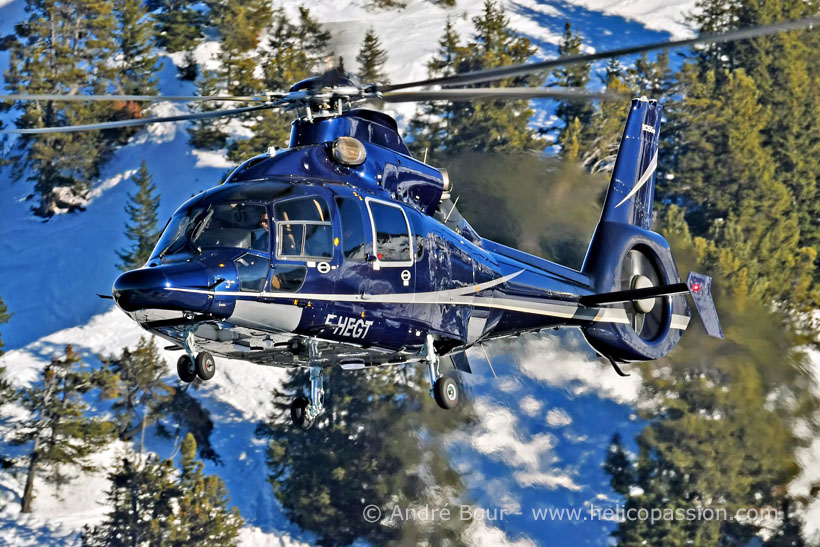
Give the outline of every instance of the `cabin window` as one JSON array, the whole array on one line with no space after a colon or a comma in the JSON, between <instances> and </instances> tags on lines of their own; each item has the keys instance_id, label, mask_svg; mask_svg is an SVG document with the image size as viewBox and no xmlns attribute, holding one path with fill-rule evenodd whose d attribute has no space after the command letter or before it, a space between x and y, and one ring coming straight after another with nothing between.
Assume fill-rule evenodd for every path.
<instances>
[{"instance_id":1,"label":"cabin window","mask_svg":"<svg viewBox=\"0 0 820 547\"><path fill-rule=\"evenodd\" d=\"M303 197L280 202L274 205L274 214L277 222L278 238L277 255L284 258L297 259L305 258L328 259L332 257L333 246L332 239L332 228L329 211L326 201L319 196Z\"/></svg>"},{"instance_id":2,"label":"cabin window","mask_svg":"<svg viewBox=\"0 0 820 547\"><path fill-rule=\"evenodd\" d=\"M369 200L367 202L373 225L373 253L380 263L387 266L404 266L413 264L413 250L411 246L411 239L409 223L401 206Z\"/></svg>"},{"instance_id":3,"label":"cabin window","mask_svg":"<svg viewBox=\"0 0 820 547\"><path fill-rule=\"evenodd\" d=\"M342 228L342 232L341 243L344 257L350 260L364 260L366 255L365 246L365 230L363 218L359 205L355 199L351 198L337 197L336 202L338 207Z\"/></svg>"},{"instance_id":4,"label":"cabin window","mask_svg":"<svg viewBox=\"0 0 820 547\"><path fill-rule=\"evenodd\" d=\"M305 280L307 271L306 266L277 264L274 269L270 285L270 290L275 291L295 292L301 288Z\"/></svg>"}]
</instances>

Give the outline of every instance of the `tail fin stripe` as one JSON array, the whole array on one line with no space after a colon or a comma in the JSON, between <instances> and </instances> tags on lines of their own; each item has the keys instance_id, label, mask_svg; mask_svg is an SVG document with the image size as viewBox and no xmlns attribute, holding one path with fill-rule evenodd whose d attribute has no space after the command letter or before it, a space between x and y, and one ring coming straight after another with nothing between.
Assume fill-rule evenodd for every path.
<instances>
[{"instance_id":1,"label":"tail fin stripe","mask_svg":"<svg viewBox=\"0 0 820 547\"><path fill-rule=\"evenodd\" d=\"M647 168L630 192L615 206L619 207L631 198L641 187L647 183L656 170L658 162L658 152L656 151Z\"/></svg>"}]
</instances>

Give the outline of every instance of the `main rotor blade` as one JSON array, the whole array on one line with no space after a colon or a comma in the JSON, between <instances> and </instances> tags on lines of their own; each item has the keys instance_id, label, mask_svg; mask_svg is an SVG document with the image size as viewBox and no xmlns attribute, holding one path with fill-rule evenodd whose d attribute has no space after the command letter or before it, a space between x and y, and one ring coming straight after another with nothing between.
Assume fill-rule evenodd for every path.
<instances>
[{"instance_id":1,"label":"main rotor blade","mask_svg":"<svg viewBox=\"0 0 820 547\"><path fill-rule=\"evenodd\" d=\"M184 102L219 101L252 102L266 102L285 95L284 93L277 93L270 96L166 96L144 95L74 95L52 94L22 94L0 95L0 101L34 101L38 100L55 101L151 101L161 102L163 101Z\"/></svg>"},{"instance_id":2,"label":"main rotor blade","mask_svg":"<svg viewBox=\"0 0 820 547\"><path fill-rule=\"evenodd\" d=\"M619 93L607 92L594 92L586 91L582 88L569 88L509 87L507 88L477 88L432 90L389 92L384 94L383 99L387 102L404 102L444 100L453 101L492 100L510 100L540 98L552 98L564 100L576 100L580 101L597 99L610 101L623 100L625 96Z\"/></svg>"},{"instance_id":3,"label":"main rotor blade","mask_svg":"<svg viewBox=\"0 0 820 547\"><path fill-rule=\"evenodd\" d=\"M779 33L784 31L808 28L820 22L820 15L808 18L734 30L722 33L704 35L689 39L653 43L616 49L590 54L581 54L547 60L542 62L521 64L475 71L419 81L384 85L375 84L370 90L385 92L408 88L433 85L454 86L482 83L542 71L559 66L565 66L657 50L670 49L704 43L722 43Z\"/></svg>"},{"instance_id":4,"label":"main rotor blade","mask_svg":"<svg viewBox=\"0 0 820 547\"><path fill-rule=\"evenodd\" d=\"M211 118L233 116L242 113L274 108L270 105L261 105L257 106L247 107L237 109L217 111L175 116L139 119L70 126L39 128L12 129L0 130L0 134L45 134L94 130L145 125L149 124Z\"/></svg>"}]
</instances>

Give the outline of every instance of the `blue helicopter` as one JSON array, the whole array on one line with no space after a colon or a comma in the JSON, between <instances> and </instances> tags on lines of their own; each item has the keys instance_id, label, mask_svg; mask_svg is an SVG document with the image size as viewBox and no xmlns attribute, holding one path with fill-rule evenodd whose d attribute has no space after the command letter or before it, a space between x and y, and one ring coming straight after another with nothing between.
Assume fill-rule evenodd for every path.
<instances>
[{"instance_id":1,"label":"blue helicopter","mask_svg":"<svg viewBox=\"0 0 820 547\"><path fill-rule=\"evenodd\" d=\"M233 115L272 107L297 111L287 149L271 149L240 164L223 183L188 200L171 216L147 264L117 277L110 298L139 325L183 351L176 368L183 382L214 377L216 356L278 367L307 367L310 372L310 397L296 397L290 410L295 425L308 429L324 409L322 369L337 366L347 370L412 363L426 365L433 395L440 408L453 408L460 398L458 383L441 372L440 361L447 356L457 370L472 372L464 351L493 339L559 327L578 327L592 348L622 374L619 364L659 359L674 348L691 322L690 297L709 336L724 337L711 295L711 278L692 272L682 283L667 241L651 229L662 105L642 97L632 100L600 220L578 271L483 238L460 215L451 197L452 187L447 173L411 156L392 116L359 106L365 101L491 100L536 98L623 100L610 94L558 88L449 87L480 84L569 64L702 42L714 43L805 27L818 21L814 18L709 36L480 71L409 83L359 85L335 71L297 83L288 91L250 97L204 97L17 95L0 96L0 100L234 101L259 104L230 110L75 126L6 130L10 133L32 134L99 129ZM401 89L436 85L442 88L408 92Z\"/></svg>"}]
</instances>

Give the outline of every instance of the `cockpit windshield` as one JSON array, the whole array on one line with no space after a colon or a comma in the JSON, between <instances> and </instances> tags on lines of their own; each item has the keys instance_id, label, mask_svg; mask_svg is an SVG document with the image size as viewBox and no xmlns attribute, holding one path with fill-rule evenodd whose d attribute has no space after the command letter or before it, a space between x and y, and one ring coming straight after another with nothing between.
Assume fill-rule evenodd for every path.
<instances>
[{"instance_id":1,"label":"cockpit windshield","mask_svg":"<svg viewBox=\"0 0 820 547\"><path fill-rule=\"evenodd\" d=\"M161 257L185 252L198 253L204 249L221 248L227 247L253 250L269 253L269 222L267 210L263 205L243 203L223 203L202 207L192 207L179 213L173 217L164 231L155 249L155 257Z\"/></svg>"}]
</instances>

